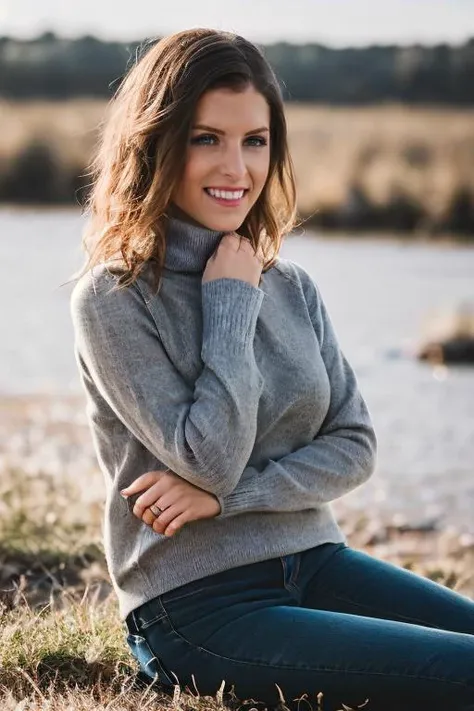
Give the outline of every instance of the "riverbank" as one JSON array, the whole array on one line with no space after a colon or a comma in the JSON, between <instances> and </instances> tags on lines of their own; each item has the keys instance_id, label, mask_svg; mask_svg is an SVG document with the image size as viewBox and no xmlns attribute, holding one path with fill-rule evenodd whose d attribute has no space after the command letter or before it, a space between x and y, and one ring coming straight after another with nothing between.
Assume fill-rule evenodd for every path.
<instances>
[{"instance_id":1,"label":"riverbank","mask_svg":"<svg viewBox=\"0 0 474 711\"><path fill-rule=\"evenodd\" d=\"M403 245L416 245L451 248L461 247L470 249L474 248L474 232L466 234L442 230L433 232L423 229L411 231L394 231L389 228L355 229L334 224L327 228L322 224L323 218L299 215L298 219L299 225L285 238L290 240L293 236L307 235L334 242L347 242L348 239L359 242L393 243ZM75 213L86 219L83 209L79 204L59 204L51 205L39 203L20 204L13 202L0 202L0 216L42 216L46 217L52 213L68 216ZM80 242L80 232L77 238Z\"/></svg>"}]
</instances>

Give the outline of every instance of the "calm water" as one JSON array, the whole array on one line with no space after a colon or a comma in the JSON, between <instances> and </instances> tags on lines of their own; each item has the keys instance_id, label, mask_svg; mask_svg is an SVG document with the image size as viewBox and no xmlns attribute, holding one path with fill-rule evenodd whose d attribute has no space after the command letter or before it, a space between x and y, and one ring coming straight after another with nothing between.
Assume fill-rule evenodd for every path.
<instances>
[{"instance_id":1,"label":"calm water","mask_svg":"<svg viewBox=\"0 0 474 711\"><path fill-rule=\"evenodd\" d=\"M310 272L321 288L343 350L356 371L361 389L372 414L379 441L378 469L375 476L365 485L344 498L347 505L359 508L375 504L386 511L404 510L409 517L427 518L439 516L473 531L474 495L474 367L434 368L416 361L409 353L419 339L426 318L436 309L443 309L464 300L474 301L474 248L455 246L432 246L391 241L344 239L330 240L310 233L288 238L280 254L298 262ZM72 351L73 334L69 316L69 297L72 286L59 287L83 262L79 239L84 220L77 211L36 212L7 210L0 211L1 306L2 344L0 351L0 393L59 392L81 392Z\"/></svg>"}]
</instances>

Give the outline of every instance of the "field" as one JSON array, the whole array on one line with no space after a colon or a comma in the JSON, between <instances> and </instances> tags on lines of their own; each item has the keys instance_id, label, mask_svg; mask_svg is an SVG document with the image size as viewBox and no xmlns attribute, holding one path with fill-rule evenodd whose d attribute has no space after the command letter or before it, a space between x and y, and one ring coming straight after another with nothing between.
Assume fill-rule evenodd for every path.
<instances>
[{"instance_id":1,"label":"field","mask_svg":"<svg viewBox=\"0 0 474 711\"><path fill-rule=\"evenodd\" d=\"M419 108L397 105L385 105L369 107L336 107L289 103L286 107L290 148L296 171L299 210L302 217L310 217L327 227L342 225L368 229L381 227L437 233L446 231L474 233L474 110ZM34 102L25 104L0 101L0 198L8 201L34 199L35 185L29 199L25 189L33 166L40 177L42 168L34 163L49 164L48 180L52 181L47 197L61 201L73 199L70 185L80 185L77 176L85 173L97 140L97 130L106 115L106 102L95 100L76 100L62 103ZM46 198L38 192L40 202ZM38 180L44 190L45 181Z\"/></svg>"}]
</instances>

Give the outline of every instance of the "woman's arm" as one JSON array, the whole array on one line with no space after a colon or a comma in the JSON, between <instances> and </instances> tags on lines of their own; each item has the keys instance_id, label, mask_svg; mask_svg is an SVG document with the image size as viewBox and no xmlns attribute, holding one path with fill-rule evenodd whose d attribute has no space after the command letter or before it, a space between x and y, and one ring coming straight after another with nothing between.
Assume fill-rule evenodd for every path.
<instances>
[{"instance_id":1,"label":"woman's arm","mask_svg":"<svg viewBox=\"0 0 474 711\"><path fill-rule=\"evenodd\" d=\"M366 404L359 390L355 374L340 348L328 313L320 293L308 273L299 265L295 265L298 270L303 291L313 327L317 336L323 360L330 380L331 396L329 408L321 428L313 441L277 460L272 460L260 471L253 467L246 467L235 489L230 493L217 497L221 506L220 518L246 511L296 511L314 507L341 497L367 480L375 469L377 444L375 434Z\"/></svg>"},{"instance_id":2,"label":"woman's arm","mask_svg":"<svg viewBox=\"0 0 474 711\"><path fill-rule=\"evenodd\" d=\"M82 377L90 379L118 418L159 461L191 483L215 495L226 495L234 489L255 444L258 404L264 382L255 360L253 343L258 315L264 296L262 290L243 280L231 278L214 279L202 285L203 330L202 357L204 366L192 389L186 384L166 354L153 319L136 282L131 287L108 293L116 281L105 267L95 268L94 279L89 271L76 285L71 296L71 312L75 334L75 356Z\"/></svg>"}]
</instances>

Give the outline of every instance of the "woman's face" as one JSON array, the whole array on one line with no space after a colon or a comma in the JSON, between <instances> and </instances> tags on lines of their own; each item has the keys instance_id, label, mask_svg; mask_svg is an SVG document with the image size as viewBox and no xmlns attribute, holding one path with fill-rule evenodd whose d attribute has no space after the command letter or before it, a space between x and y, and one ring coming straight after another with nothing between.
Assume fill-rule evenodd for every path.
<instances>
[{"instance_id":1,"label":"woman's face","mask_svg":"<svg viewBox=\"0 0 474 711\"><path fill-rule=\"evenodd\" d=\"M218 89L206 92L198 102L187 147L186 163L183 177L178 188L173 195L172 202L195 221L211 229L222 231L235 231L242 223L262 191L268 174L270 158L270 110L265 98L251 86L243 92L236 93L228 89ZM245 191L242 198L223 194L220 198L208 193L209 189L237 192Z\"/></svg>"}]
</instances>

